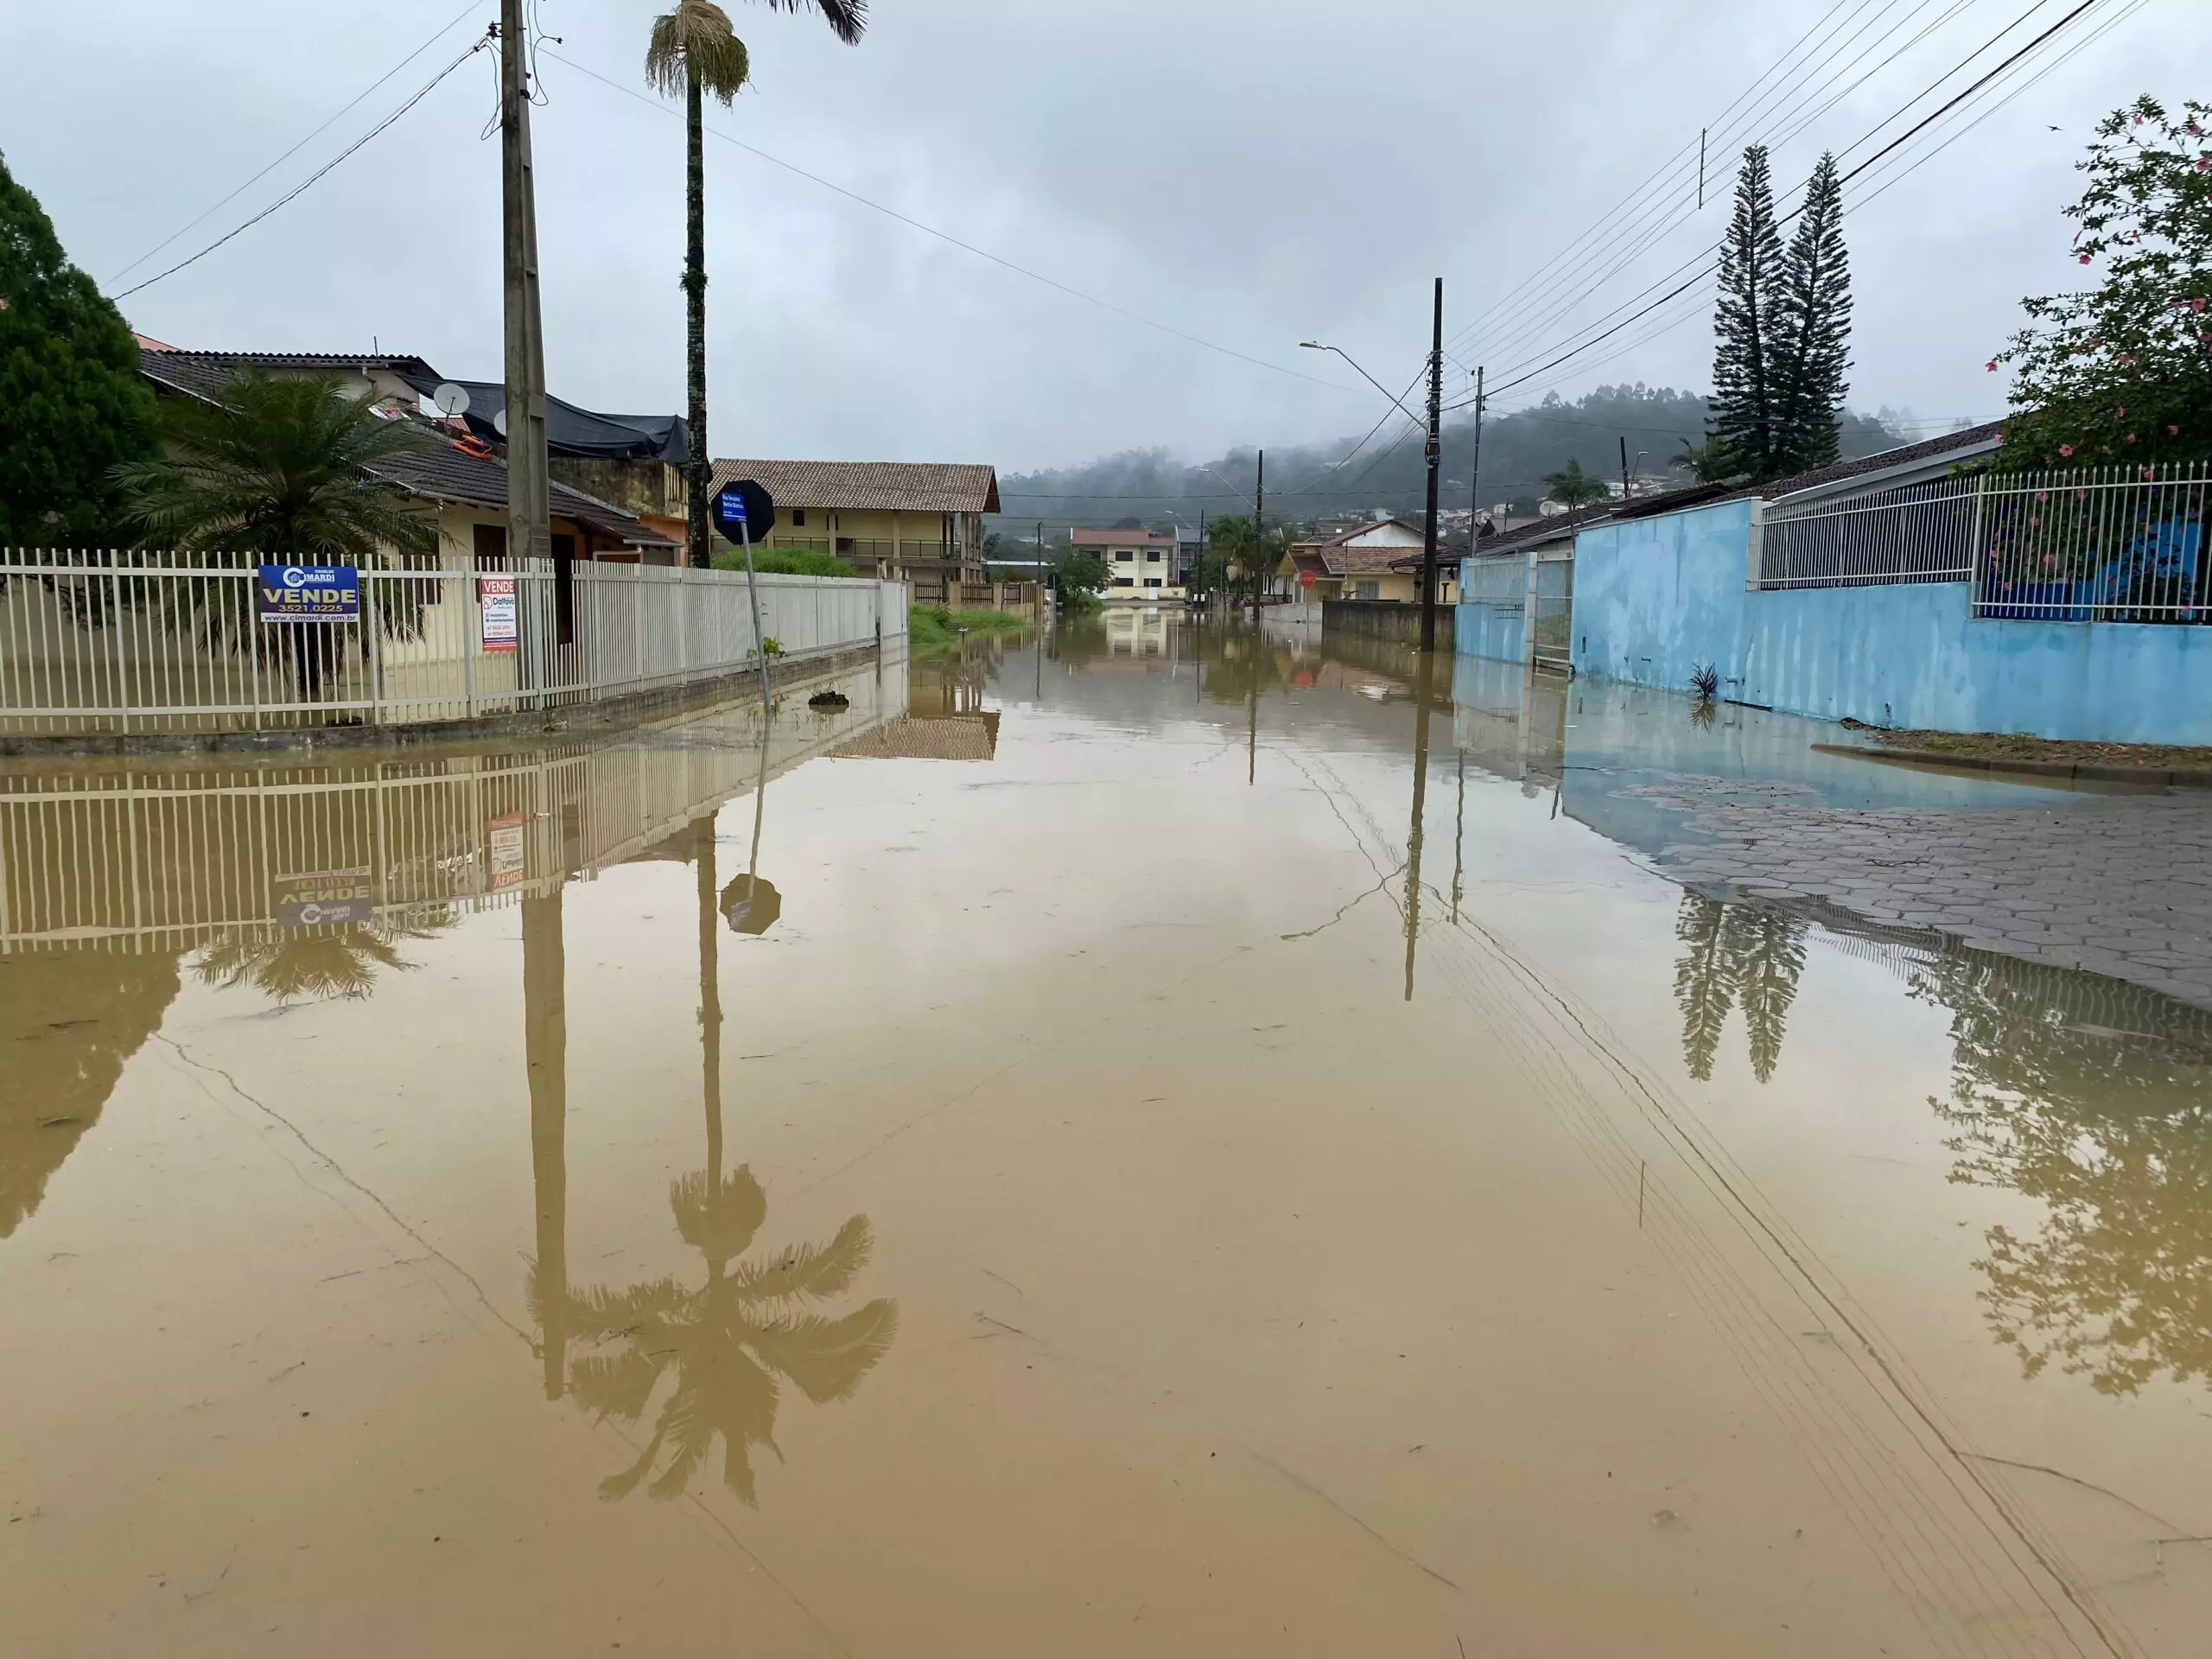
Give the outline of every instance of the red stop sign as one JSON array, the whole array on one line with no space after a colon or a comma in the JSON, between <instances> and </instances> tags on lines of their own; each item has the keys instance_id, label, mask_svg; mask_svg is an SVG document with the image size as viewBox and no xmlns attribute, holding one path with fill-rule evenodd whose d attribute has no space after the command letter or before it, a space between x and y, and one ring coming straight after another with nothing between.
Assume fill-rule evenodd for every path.
<instances>
[{"instance_id":1,"label":"red stop sign","mask_svg":"<svg viewBox=\"0 0 2212 1659\"><path fill-rule=\"evenodd\" d=\"M1309 588L1315 584L1316 577L1312 570L1301 570L1299 575L1299 582L1301 588Z\"/></svg>"}]
</instances>

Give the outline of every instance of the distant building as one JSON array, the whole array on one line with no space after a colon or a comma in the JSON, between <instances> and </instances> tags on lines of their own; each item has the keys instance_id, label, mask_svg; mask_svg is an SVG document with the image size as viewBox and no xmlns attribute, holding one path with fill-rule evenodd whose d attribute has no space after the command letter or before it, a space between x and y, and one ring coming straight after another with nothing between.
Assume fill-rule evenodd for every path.
<instances>
[{"instance_id":1,"label":"distant building","mask_svg":"<svg viewBox=\"0 0 2212 1659\"><path fill-rule=\"evenodd\" d=\"M766 544L830 553L867 575L909 582L918 603L959 603L959 588L987 584L982 520L1001 509L995 469L986 464L823 461L779 460L716 460L715 484L748 477L766 489L778 506L778 523Z\"/></svg>"},{"instance_id":2,"label":"distant building","mask_svg":"<svg viewBox=\"0 0 2212 1659\"><path fill-rule=\"evenodd\" d=\"M1177 536L1142 530L1072 528L1069 535L1072 548L1096 554L1107 566L1109 583L1101 597L1110 603L1181 602L1185 597L1179 557L1179 546Z\"/></svg>"},{"instance_id":3,"label":"distant building","mask_svg":"<svg viewBox=\"0 0 2212 1659\"><path fill-rule=\"evenodd\" d=\"M1290 547L1280 572L1295 588L1294 597L1307 600L1352 599L1414 603L1420 600L1418 563L1426 541L1422 531L1398 518L1358 524L1327 540L1300 543ZM1457 584L1452 563L1439 554L1439 602L1455 602Z\"/></svg>"}]
</instances>

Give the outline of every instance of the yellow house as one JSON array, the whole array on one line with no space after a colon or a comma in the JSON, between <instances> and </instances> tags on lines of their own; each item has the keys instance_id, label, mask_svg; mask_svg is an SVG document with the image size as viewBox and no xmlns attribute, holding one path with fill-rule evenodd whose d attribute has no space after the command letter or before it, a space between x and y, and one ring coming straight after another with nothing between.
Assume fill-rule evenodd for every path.
<instances>
[{"instance_id":1,"label":"yellow house","mask_svg":"<svg viewBox=\"0 0 2212 1659\"><path fill-rule=\"evenodd\" d=\"M714 486L747 478L765 487L777 505L777 522L766 546L830 553L867 574L911 582L917 603L960 602L959 588L986 585L982 518L1001 509L995 469L987 464L860 462L738 459L715 461Z\"/></svg>"},{"instance_id":2,"label":"yellow house","mask_svg":"<svg viewBox=\"0 0 2212 1659\"><path fill-rule=\"evenodd\" d=\"M1179 544L1176 536L1141 530L1116 529L1071 529L1071 544L1077 549L1094 553L1106 564L1109 581L1101 598L1109 603L1181 603L1185 597L1179 565Z\"/></svg>"},{"instance_id":3,"label":"yellow house","mask_svg":"<svg viewBox=\"0 0 2212 1659\"><path fill-rule=\"evenodd\" d=\"M1420 566L1424 543L1423 532L1401 520L1392 518L1361 524L1325 541L1294 543L1279 568L1279 574L1295 586L1295 597L1306 600L1358 600L1418 604L1420 598ZM1457 560L1439 553L1439 603L1457 603Z\"/></svg>"}]
</instances>

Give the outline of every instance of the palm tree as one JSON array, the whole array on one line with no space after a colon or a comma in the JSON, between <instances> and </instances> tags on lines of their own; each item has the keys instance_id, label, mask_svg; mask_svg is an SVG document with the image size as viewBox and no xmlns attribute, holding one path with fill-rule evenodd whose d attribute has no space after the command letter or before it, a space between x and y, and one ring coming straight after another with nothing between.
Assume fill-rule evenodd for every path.
<instances>
[{"instance_id":1,"label":"palm tree","mask_svg":"<svg viewBox=\"0 0 2212 1659\"><path fill-rule=\"evenodd\" d=\"M180 555L253 554L290 562L369 563L385 549L420 553L435 548L437 531L399 484L375 474L374 468L420 449L423 435L409 423L385 418L327 376L273 376L249 368L234 373L212 403L178 396L162 407L162 454L114 468L113 478L130 502L134 527Z\"/></svg>"},{"instance_id":2,"label":"palm tree","mask_svg":"<svg viewBox=\"0 0 2212 1659\"><path fill-rule=\"evenodd\" d=\"M1709 435L1700 442L1694 445L1688 438L1681 439L1681 451L1671 464L1689 473L1694 481L1700 484L1726 484L1742 475L1745 471L1725 440L1716 435Z\"/></svg>"},{"instance_id":3,"label":"palm tree","mask_svg":"<svg viewBox=\"0 0 2212 1659\"><path fill-rule=\"evenodd\" d=\"M184 562L257 556L269 562L370 564L385 550L422 554L435 548L436 529L401 486L378 469L423 448L423 434L409 422L384 418L329 376L275 376L245 368L235 372L210 402L180 396L165 401L159 414L162 454L114 467L111 476L134 530ZM240 585L156 582L134 598L167 610L170 626L194 631L209 645L245 633L248 594ZM335 661L338 635L331 624L309 622L285 629L302 693L310 696ZM283 649L266 632L251 634L260 650ZM188 602L208 608L180 610Z\"/></svg>"},{"instance_id":4,"label":"palm tree","mask_svg":"<svg viewBox=\"0 0 2212 1659\"><path fill-rule=\"evenodd\" d=\"M683 283L687 297L688 407L688 563L707 569L711 562L708 509L710 465L707 439L702 94L711 94L728 108L749 77L749 54L734 33L728 16L713 0L677 0L674 10L653 20L645 67L648 83L664 95L684 97L687 124L687 255ZM867 0L764 0L772 10L817 10L842 41L855 44L865 29Z\"/></svg>"},{"instance_id":5,"label":"palm tree","mask_svg":"<svg viewBox=\"0 0 2212 1659\"><path fill-rule=\"evenodd\" d=\"M1610 493L1605 484L1595 476L1583 473L1579 460L1570 459L1561 470L1544 476L1543 480L1550 496L1571 512L1605 499Z\"/></svg>"}]
</instances>

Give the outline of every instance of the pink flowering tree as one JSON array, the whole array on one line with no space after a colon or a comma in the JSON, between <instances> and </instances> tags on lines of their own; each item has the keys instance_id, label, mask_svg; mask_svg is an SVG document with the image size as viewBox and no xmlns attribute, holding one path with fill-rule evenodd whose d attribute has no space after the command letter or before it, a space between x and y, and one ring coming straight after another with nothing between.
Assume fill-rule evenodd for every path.
<instances>
[{"instance_id":1,"label":"pink flowering tree","mask_svg":"<svg viewBox=\"0 0 2212 1659\"><path fill-rule=\"evenodd\" d=\"M2147 96L2104 118L2079 169L2088 176L2088 188L2067 213L2079 224L2073 251L2082 266L2102 274L2094 289L2024 300L2029 322L1989 365L2014 374L2002 453L2006 469L2142 465L2212 459L2212 106L2191 100L2176 115Z\"/></svg>"}]
</instances>

